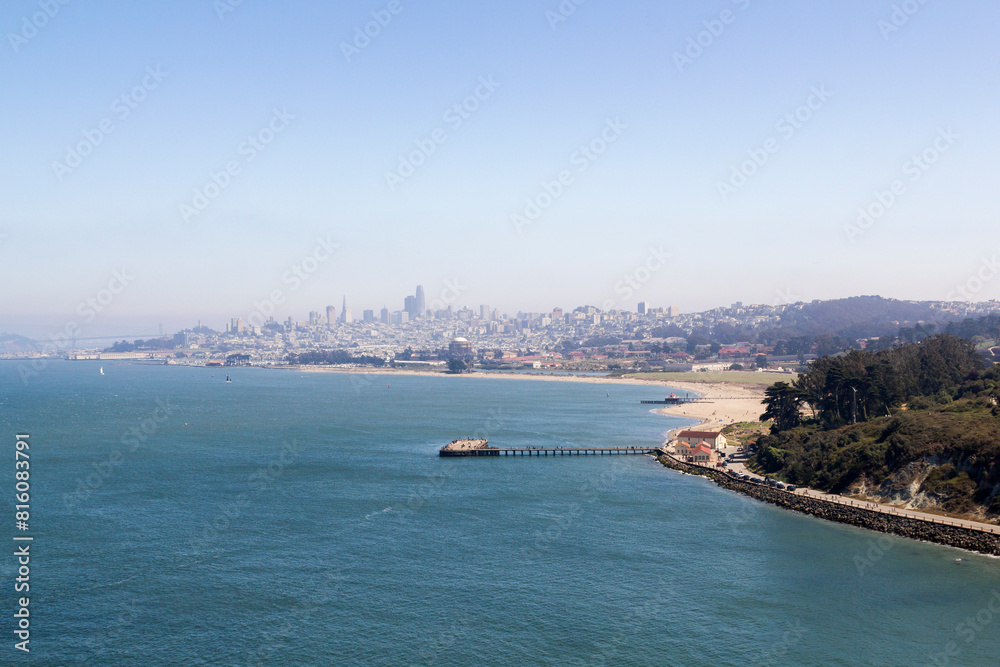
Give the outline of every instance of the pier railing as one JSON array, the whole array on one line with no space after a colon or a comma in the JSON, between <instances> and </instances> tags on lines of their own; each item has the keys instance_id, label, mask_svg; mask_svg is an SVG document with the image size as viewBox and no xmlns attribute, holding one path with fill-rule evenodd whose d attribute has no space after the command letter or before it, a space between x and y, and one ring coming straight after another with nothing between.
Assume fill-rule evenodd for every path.
<instances>
[{"instance_id":1,"label":"pier railing","mask_svg":"<svg viewBox=\"0 0 1000 667\"><path fill-rule=\"evenodd\" d=\"M491 447L487 448L458 450L449 450L443 447L439 452L440 457L465 457L528 456L621 455L632 455L655 454L657 450L655 447L592 447L524 448L500 448Z\"/></svg>"},{"instance_id":2,"label":"pier railing","mask_svg":"<svg viewBox=\"0 0 1000 667\"><path fill-rule=\"evenodd\" d=\"M1000 527L968 520L940 517L874 502L857 500L804 487L799 487L794 491L783 489L787 493L798 495L814 500L851 507L889 516L902 517L933 524L957 527L996 535L1000 535ZM732 474L725 468L688 461L683 461L671 454L664 448L656 448L656 454L668 458L676 463L698 468L732 478ZM765 482L749 479L737 479L744 484L775 489Z\"/></svg>"}]
</instances>

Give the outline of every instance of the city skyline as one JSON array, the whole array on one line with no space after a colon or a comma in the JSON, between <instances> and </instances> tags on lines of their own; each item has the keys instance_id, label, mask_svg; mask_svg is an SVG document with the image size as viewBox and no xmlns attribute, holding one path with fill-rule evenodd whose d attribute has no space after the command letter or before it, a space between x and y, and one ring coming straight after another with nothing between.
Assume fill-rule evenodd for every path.
<instances>
[{"instance_id":1,"label":"city skyline","mask_svg":"<svg viewBox=\"0 0 1000 667\"><path fill-rule=\"evenodd\" d=\"M221 10L201 1L114 9L67 4L36 21L38 2L17 0L0 17L7 38L1 82L14 93L4 115L3 211L0 215L0 278L16 288L5 299L0 329L43 335L74 319L86 333L150 328L162 321L169 330L196 319L222 322L281 291L277 312L306 313L352 295L354 318L412 287L410 276L420 275L428 304L436 299L540 311L558 304L675 304L690 312L737 300L760 303L877 294L903 299L945 299L956 287L998 270L988 238L1000 209L992 194L997 144L997 45L990 31L1000 9L982 0L952 7L917 3L909 14L890 2L788 7L743 0L665 7L645 0L625 6L516 2L493 6L384 4L337 8L309 1L281 7L244 3ZM971 296L978 300L1000 298L1000 281L983 279ZM99 309L80 305L108 290L114 297Z\"/></svg>"},{"instance_id":2,"label":"city skyline","mask_svg":"<svg viewBox=\"0 0 1000 667\"><path fill-rule=\"evenodd\" d=\"M458 321L473 322L506 322L550 317L554 321L576 312L631 315L667 319L730 311L781 311L785 308L865 297L861 294L835 299L793 300L786 292L785 298L769 303L757 303L738 301L717 304L711 308L689 311L672 304L656 304L640 301L630 307L626 304L605 308L591 304L577 304L565 308L559 305L546 309L506 309L473 303L440 304L443 308L429 308L419 317L410 317L405 307L414 295L403 296L404 308L363 308L361 317L354 316L346 294L341 297L341 310L329 304L319 310L297 311L271 309L268 301L255 303L250 314L240 313L204 320L179 319L166 325L163 320L146 322L144 328L114 329L80 328L81 318L70 318L60 329L14 330L0 330L0 334L8 334L33 338L46 349L67 350L70 342L94 340L131 339L163 337L165 333L196 330L205 327L220 332L236 331L238 322L241 330L257 334L265 324L293 325L297 326L377 324L403 325L422 322ZM966 288L960 286L947 300L915 300L885 299L902 303L931 304L948 314L946 319L980 316L1000 311L1000 300L974 300Z\"/></svg>"}]
</instances>

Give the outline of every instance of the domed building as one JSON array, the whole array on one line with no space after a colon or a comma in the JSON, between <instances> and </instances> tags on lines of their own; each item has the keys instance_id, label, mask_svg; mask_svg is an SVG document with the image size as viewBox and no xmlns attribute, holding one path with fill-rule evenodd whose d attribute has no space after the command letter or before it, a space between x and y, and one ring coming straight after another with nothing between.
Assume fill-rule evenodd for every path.
<instances>
[{"instance_id":1,"label":"domed building","mask_svg":"<svg viewBox=\"0 0 1000 667\"><path fill-rule=\"evenodd\" d=\"M465 337L456 337L449 343L449 354L450 356L459 358L472 356L472 351L471 344Z\"/></svg>"}]
</instances>

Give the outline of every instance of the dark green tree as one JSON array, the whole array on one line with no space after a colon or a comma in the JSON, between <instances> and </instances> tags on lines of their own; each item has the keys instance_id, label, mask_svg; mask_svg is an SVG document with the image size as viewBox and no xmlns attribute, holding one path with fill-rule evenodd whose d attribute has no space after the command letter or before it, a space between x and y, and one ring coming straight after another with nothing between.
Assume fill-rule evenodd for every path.
<instances>
[{"instance_id":1,"label":"dark green tree","mask_svg":"<svg viewBox=\"0 0 1000 667\"><path fill-rule=\"evenodd\" d=\"M778 382L765 389L765 397L763 401L767 409L760 417L761 421L774 420L772 431L776 433L794 428L801 424L800 408L802 403L802 394L797 388L786 382Z\"/></svg>"}]
</instances>

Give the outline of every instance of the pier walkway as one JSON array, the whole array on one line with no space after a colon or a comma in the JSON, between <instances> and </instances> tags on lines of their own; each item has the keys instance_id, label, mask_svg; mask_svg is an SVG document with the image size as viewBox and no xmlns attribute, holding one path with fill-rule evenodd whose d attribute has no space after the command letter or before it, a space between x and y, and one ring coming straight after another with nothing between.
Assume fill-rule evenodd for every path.
<instances>
[{"instance_id":1,"label":"pier walkway","mask_svg":"<svg viewBox=\"0 0 1000 667\"><path fill-rule=\"evenodd\" d=\"M529 456L604 455L633 455L656 454L656 447L606 447L598 448L576 447L540 448L502 448L488 447L475 449L451 450L443 448L438 452L441 457L500 456Z\"/></svg>"}]
</instances>

